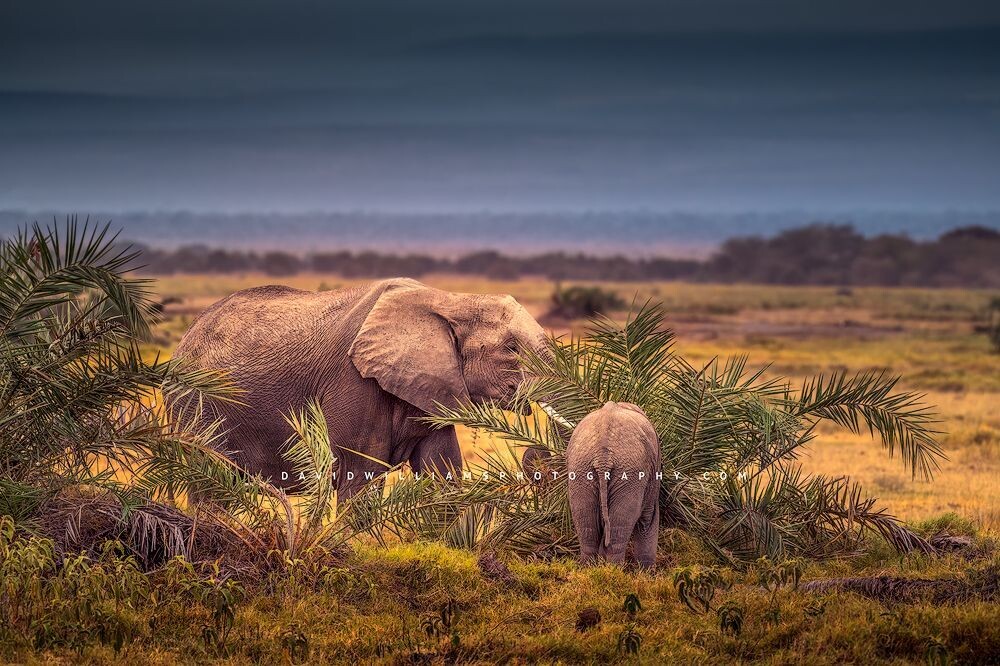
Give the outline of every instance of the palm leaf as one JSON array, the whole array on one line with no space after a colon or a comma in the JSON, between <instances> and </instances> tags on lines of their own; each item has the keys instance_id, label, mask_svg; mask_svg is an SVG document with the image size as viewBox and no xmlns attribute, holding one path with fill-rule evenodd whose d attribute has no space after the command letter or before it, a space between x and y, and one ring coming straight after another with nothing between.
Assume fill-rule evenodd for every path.
<instances>
[{"instance_id":1,"label":"palm leaf","mask_svg":"<svg viewBox=\"0 0 1000 666\"><path fill-rule=\"evenodd\" d=\"M516 407L545 405L529 416L505 413L493 404L462 404L428 420L439 425L462 425L490 432L516 446L549 450L554 469L565 469L563 454L574 424L609 400L633 402L644 409L658 432L665 468L661 484L661 521L696 533L723 561L748 562L762 556L778 559L800 555L824 556L856 549L863 534L874 531L903 552L924 547L923 542L848 482L806 476L796 461L801 449L813 440L817 422L828 419L859 433L863 424L880 437L891 456L897 449L914 471L929 472L941 456L932 415L916 394L895 392L896 379L870 373L810 380L795 394L786 379L765 377L766 367L751 370L746 356L712 360L696 369L673 352L673 334L662 326L662 307L646 303L621 326L606 318L596 319L584 336L552 340L546 354L528 354L521 360L528 380L515 398ZM574 544L563 479L511 489L507 501L491 496L489 505L475 506L476 498L453 493L441 501L450 507L449 519L467 521L466 532L477 531L477 538L459 540L530 553L551 552ZM416 528L411 533L440 539L441 530ZM397 502L396 526L406 523L406 508ZM727 473L727 479L703 478L704 473Z\"/></svg>"},{"instance_id":2,"label":"palm leaf","mask_svg":"<svg viewBox=\"0 0 1000 666\"><path fill-rule=\"evenodd\" d=\"M923 403L923 395L912 392L894 392L900 378L888 376L884 372L870 371L849 377L844 371L807 380L802 386L797 403L792 405L792 411L796 416L829 420L859 435L865 425L872 436L878 435L891 458L898 449L905 464L909 466L913 477L931 478L940 461L947 458L935 438L942 433L935 428L939 422L931 409Z\"/></svg>"}]
</instances>

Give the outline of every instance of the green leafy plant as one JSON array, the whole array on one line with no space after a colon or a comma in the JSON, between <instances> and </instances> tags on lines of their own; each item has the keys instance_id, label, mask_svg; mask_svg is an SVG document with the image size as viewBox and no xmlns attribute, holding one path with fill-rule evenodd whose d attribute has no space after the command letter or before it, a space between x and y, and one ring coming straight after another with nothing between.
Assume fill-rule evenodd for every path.
<instances>
[{"instance_id":1,"label":"green leafy plant","mask_svg":"<svg viewBox=\"0 0 1000 666\"><path fill-rule=\"evenodd\" d=\"M931 551L930 544L889 515L848 478L806 475L796 458L815 439L817 426L825 420L856 433L867 431L879 440L890 457L899 456L915 477L930 478L944 454L937 442L936 419L918 394L896 390L898 379L879 372L837 373L808 379L796 390L789 381L764 377L765 368L750 370L746 356L714 360L695 368L674 351L672 331L662 327L663 307L647 303L620 325L604 317L596 318L584 336L552 341L548 354L526 354L522 363L528 380L520 389L510 412L492 404L468 404L442 409L428 421L442 426L459 424L493 433L516 447L528 446L550 452L549 468L565 473L564 450L575 423L608 401L632 402L644 409L658 432L664 466L660 499L663 525L682 528L698 536L722 560L742 567L762 556L775 561L858 552L865 534L878 533L900 552ZM438 496L435 510L454 515L474 513L490 519L480 523L477 541L530 554L575 549L566 496L566 474L544 484L508 483L502 495L490 495L488 489L474 483ZM487 459L484 467L495 480L501 472L514 479L519 470L497 457ZM413 513L397 504L402 513L389 521L399 528ZM420 489L410 488L416 498L424 496ZM432 537L435 530L424 530L421 536Z\"/></svg>"},{"instance_id":2,"label":"green leafy plant","mask_svg":"<svg viewBox=\"0 0 1000 666\"><path fill-rule=\"evenodd\" d=\"M631 593L626 596L623 605L623 609L630 618L634 619L638 613L642 610L642 605L638 595L634 593Z\"/></svg>"},{"instance_id":3,"label":"green leafy plant","mask_svg":"<svg viewBox=\"0 0 1000 666\"><path fill-rule=\"evenodd\" d=\"M618 651L623 654L634 655L640 651L642 643L642 636L637 630L636 626L633 622L625 628L619 635L618 640Z\"/></svg>"},{"instance_id":4,"label":"green leafy plant","mask_svg":"<svg viewBox=\"0 0 1000 666\"><path fill-rule=\"evenodd\" d=\"M718 590L727 589L731 586L718 569L685 568L675 574L673 582L679 600L695 613L707 613L711 608L711 604Z\"/></svg>"},{"instance_id":5,"label":"green leafy plant","mask_svg":"<svg viewBox=\"0 0 1000 666\"><path fill-rule=\"evenodd\" d=\"M725 634L728 633L734 636L739 636L742 632L744 620L744 608L734 602L730 601L725 603L717 609L719 620L720 631Z\"/></svg>"},{"instance_id":6,"label":"green leafy plant","mask_svg":"<svg viewBox=\"0 0 1000 666\"><path fill-rule=\"evenodd\" d=\"M803 572L803 567L801 562L797 560L790 560L778 563L774 563L762 557L756 564L758 583L772 593L785 586L790 586L797 589Z\"/></svg>"},{"instance_id":7,"label":"green leafy plant","mask_svg":"<svg viewBox=\"0 0 1000 666\"><path fill-rule=\"evenodd\" d=\"M5 629L4 634L40 649L63 646L79 651L94 642L109 646L117 652L133 641L139 632L131 616L147 596L148 579L142 574L134 557L125 555L123 545L117 542L106 542L99 558L94 559L83 553L69 554L57 559L53 540L17 534L10 517L0 517L0 623Z\"/></svg>"},{"instance_id":8,"label":"green leafy plant","mask_svg":"<svg viewBox=\"0 0 1000 666\"><path fill-rule=\"evenodd\" d=\"M326 588L341 596L358 597L362 599L370 599L376 591L376 584L370 576L363 572L359 572L343 567L326 567L322 580L322 585Z\"/></svg>"},{"instance_id":9,"label":"green leafy plant","mask_svg":"<svg viewBox=\"0 0 1000 666\"><path fill-rule=\"evenodd\" d=\"M162 617L182 618L188 625L199 619L204 620L199 633L205 646L220 656L227 653L229 638L235 623L237 608L247 599L247 591L242 584L226 576L222 571L218 562L204 563L198 566L179 556L169 561L164 570L164 579L149 597L157 610L154 614L157 624Z\"/></svg>"},{"instance_id":10,"label":"green leafy plant","mask_svg":"<svg viewBox=\"0 0 1000 666\"><path fill-rule=\"evenodd\" d=\"M450 599L438 612L425 615L421 620L421 628L428 637L434 637L451 636L453 640L457 637L456 629L459 613L458 603L453 599Z\"/></svg>"}]
</instances>

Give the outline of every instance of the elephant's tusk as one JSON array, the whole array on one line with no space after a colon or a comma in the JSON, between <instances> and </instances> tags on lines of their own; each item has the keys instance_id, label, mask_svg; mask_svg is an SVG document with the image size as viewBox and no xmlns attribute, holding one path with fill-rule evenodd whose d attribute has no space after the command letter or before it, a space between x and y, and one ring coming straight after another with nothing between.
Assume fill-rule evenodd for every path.
<instances>
[{"instance_id":1,"label":"elephant's tusk","mask_svg":"<svg viewBox=\"0 0 1000 666\"><path fill-rule=\"evenodd\" d=\"M547 415L561 425L572 430L575 428L575 424L566 419L562 416L553 408L548 404L544 402L539 402L538 404Z\"/></svg>"}]
</instances>

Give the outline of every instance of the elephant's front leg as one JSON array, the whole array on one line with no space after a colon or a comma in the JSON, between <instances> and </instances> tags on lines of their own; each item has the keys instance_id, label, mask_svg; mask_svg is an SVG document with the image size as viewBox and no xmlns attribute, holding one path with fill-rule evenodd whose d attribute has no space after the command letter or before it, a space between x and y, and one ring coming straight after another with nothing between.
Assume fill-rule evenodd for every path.
<instances>
[{"instance_id":1,"label":"elephant's front leg","mask_svg":"<svg viewBox=\"0 0 1000 666\"><path fill-rule=\"evenodd\" d=\"M454 426L448 426L434 431L419 441L415 447L409 459L410 465L414 473L427 473L434 471L445 476L449 471L453 473L456 481L462 473L463 460L456 432Z\"/></svg>"}]
</instances>

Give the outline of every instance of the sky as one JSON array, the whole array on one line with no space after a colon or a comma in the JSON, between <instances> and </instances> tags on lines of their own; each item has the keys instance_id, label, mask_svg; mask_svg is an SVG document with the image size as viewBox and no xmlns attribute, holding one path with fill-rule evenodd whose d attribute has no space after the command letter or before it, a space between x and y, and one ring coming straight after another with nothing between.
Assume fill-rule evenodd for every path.
<instances>
[{"instance_id":1,"label":"sky","mask_svg":"<svg viewBox=\"0 0 1000 666\"><path fill-rule=\"evenodd\" d=\"M232 0L152 2L7 0L0 4L0 209L91 211L163 210L284 212L366 210L398 212L655 210L660 211L995 211L1000 203L1000 3L914 0L700 0L696 1L454 0L331 2Z\"/></svg>"}]
</instances>

